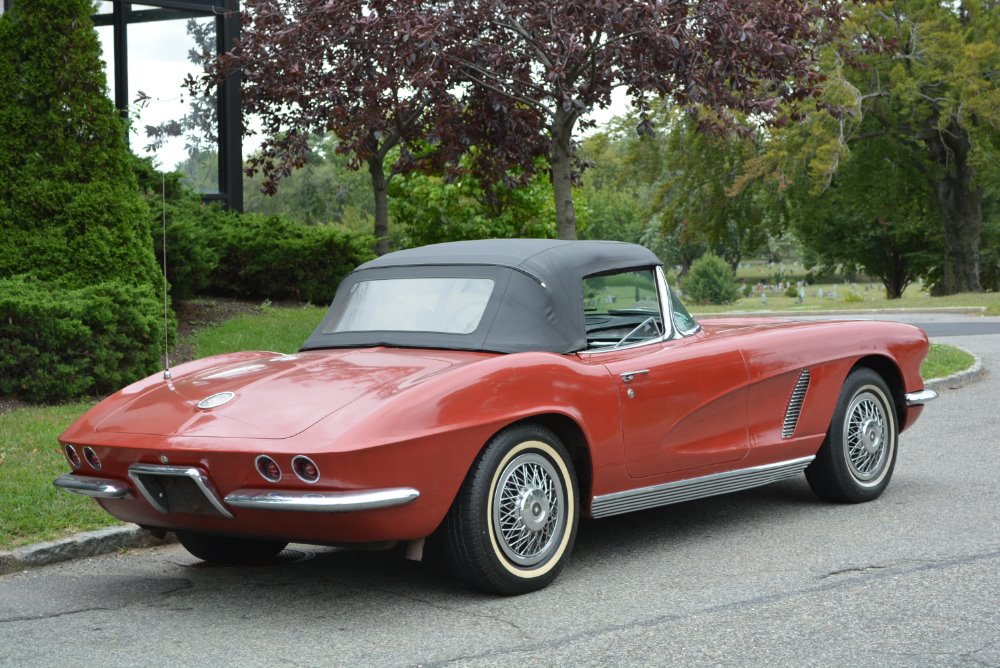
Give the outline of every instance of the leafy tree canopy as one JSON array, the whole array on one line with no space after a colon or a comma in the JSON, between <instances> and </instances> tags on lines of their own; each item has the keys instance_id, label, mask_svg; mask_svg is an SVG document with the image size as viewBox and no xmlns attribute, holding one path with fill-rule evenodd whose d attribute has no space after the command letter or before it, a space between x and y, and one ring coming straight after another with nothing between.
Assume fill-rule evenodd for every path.
<instances>
[{"instance_id":1,"label":"leafy tree canopy","mask_svg":"<svg viewBox=\"0 0 1000 668\"><path fill-rule=\"evenodd\" d=\"M793 228L809 253L828 269L846 268L849 273L858 268L884 282L887 298L900 298L907 285L919 277L932 275L934 267L940 264L942 244L940 229L935 225L936 209L929 185L915 166L910 151L887 137L860 143L834 176L828 189L820 195L814 194L806 183L790 189L790 217Z\"/></svg>"},{"instance_id":2,"label":"leafy tree canopy","mask_svg":"<svg viewBox=\"0 0 1000 668\"><path fill-rule=\"evenodd\" d=\"M668 98L680 104L698 104L718 109L769 115L780 100L806 95L816 80L811 58L815 48L829 38L839 19L839 3L831 1L711 0L652 3L641 0L465 0L454 4L461 21L474 21L479 33L471 40L453 42L446 56L461 67L465 78L538 112L551 144L549 155L560 239L577 237L572 188L574 167L573 138L581 117L591 109L610 105L612 89L624 87L643 113L649 97ZM644 117L640 130L649 128Z\"/></svg>"},{"instance_id":3,"label":"leafy tree canopy","mask_svg":"<svg viewBox=\"0 0 1000 668\"><path fill-rule=\"evenodd\" d=\"M400 246L412 246L466 239L521 237L553 238L555 233L551 186L540 172L525 184L513 187L498 183L486 184L467 171L455 179L421 174L411 174L394 181L391 187L393 219L400 222L401 233Z\"/></svg>"},{"instance_id":4,"label":"leafy tree canopy","mask_svg":"<svg viewBox=\"0 0 1000 668\"><path fill-rule=\"evenodd\" d=\"M828 186L835 172L865 143L874 142L899 157L901 149L910 152L907 161L932 192L944 245L940 289L945 292L981 290L979 259L983 225L982 197L985 189L1000 180L1000 165L995 158L1000 149L1000 86L996 86L1000 63L1000 11L995 0L963 0L954 3L937 0L897 0L890 2L854 5L844 27L844 40L824 55L823 68L828 77L822 97L798 108L802 121L775 133L768 154L748 170L750 176L768 171L776 164L780 182L791 183L803 172L809 175L817 192Z\"/></svg>"}]
</instances>

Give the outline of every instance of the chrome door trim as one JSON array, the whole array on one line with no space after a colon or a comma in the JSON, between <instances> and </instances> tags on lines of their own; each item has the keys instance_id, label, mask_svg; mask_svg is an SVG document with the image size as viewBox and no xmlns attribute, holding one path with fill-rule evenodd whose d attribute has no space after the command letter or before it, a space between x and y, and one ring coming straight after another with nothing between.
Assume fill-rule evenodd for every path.
<instances>
[{"instance_id":1,"label":"chrome door trim","mask_svg":"<svg viewBox=\"0 0 1000 668\"><path fill-rule=\"evenodd\" d=\"M811 455L801 458L729 471L672 482L597 496L592 499L591 517L599 518L748 489L791 477L804 470L815 457Z\"/></svg>"}]
</instances>

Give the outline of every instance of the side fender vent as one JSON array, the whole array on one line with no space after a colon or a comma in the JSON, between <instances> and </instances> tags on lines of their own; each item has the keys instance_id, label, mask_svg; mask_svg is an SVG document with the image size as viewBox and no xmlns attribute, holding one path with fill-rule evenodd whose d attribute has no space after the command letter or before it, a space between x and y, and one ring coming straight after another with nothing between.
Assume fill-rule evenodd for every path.
<instances>
[{"instance_id":1,"label":"side fender vent","mask_svg":"<svg viewBox=\"0 0 1000 668\"><path fill-rule=\"evenodd\" d=\"M782 430L782 438L787 439L793 436L799 419L803 403L810 381L810 370L807 368L802 370L792 392L785 415Z\"/></svg>"}]
</instances>

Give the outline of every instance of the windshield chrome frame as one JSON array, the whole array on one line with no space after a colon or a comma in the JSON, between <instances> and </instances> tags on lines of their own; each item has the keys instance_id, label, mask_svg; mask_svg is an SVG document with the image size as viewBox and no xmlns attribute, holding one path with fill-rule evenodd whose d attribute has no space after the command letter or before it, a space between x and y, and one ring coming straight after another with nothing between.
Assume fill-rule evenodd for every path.
<instances>
[{"instance_id":1,"label":"windshield chrome frame","mask_svg":"<svg viewBox=\"0 0 1000 668\"><path fill-rule=\"evenodd\" d=\"M662 280L664 286L664 290L666 294L666 301L672 330L681 337L688 337L697 334L701 329L701 325L693 315L689 314L695 323L695 327L689 330L681 330L674 319L674 311L672 307L672 294L668 287L662 271L662 267L657 267L657 272Z\"/></svg>"}]
</instances>

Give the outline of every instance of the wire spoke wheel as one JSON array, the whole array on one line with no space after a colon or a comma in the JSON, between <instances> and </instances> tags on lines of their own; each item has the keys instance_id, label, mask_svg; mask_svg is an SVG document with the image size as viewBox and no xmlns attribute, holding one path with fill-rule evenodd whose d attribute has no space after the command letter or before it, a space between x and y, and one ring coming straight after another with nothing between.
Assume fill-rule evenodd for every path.
<instances>
[{"instance_id":1,"label":"wire spoke wheel","mask_svg":"<svg viewBox=\"0 0 1000 668\"><path fill-rule=\"evenodd\" d=\"M867 482L879 476L887 462L888 442L886 410L880 400L870 390L856 395L847 409L848 417L844 425L845 456L851 473L858 481Z\"/></svg>"},{"instance_id":2,"label":"wire spoke wheel","mask_svg":"<svg viewBox=\"0 0 1000 668\"><path fill-rule=\"evenodd\" d=\"M546 458L536 453L526 453L517 457L508 464L501 474L493 496L491 520L500 546L507 558L521 566L530 566L545 560L555 547L554 538L561 535L565 522L565 490L558 480L558 472Z\"/></svg>"},{"instance_id":3,"label":"wire spoke wheel","mask_svg":"<svg viewBox=\"0 0 1000 668\"><path fill-rule=\"evenodd\" d=\"M443 524L446 555L453 571L473 587L486 592L515 595L541 589L554 580L571 553L579 521L579 489L573 460L559 437L552 431L538 424L525 423L505 428L488 442L473 465Z\"/></svg>"},{"instance_id":4,"label":"wire spoke wheel","mask_svg":"<svg viewBox=\"0 0 1000 668\"><path fill-rule=\"evenodd\" d=\"M805 471L810 486L822 499L844 503L858 503L873 500L882 494L891 479L897 452L898 428L896 409L892 399L893 395L884 378L871 368L858 367L849 374L842 387L827 435L814 460Z\"/></svg>"}]
</instances>

